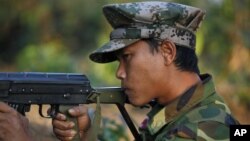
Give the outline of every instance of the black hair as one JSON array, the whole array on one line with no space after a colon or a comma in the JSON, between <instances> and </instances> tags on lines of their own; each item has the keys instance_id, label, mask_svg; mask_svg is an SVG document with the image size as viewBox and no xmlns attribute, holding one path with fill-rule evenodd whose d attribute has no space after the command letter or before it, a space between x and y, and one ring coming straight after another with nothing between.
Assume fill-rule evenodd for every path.
<instances>
[{"instance_id":1,"label":"black hair","mask_svg":"<svg viewBox=\"0 0 250 141\"><path fill-rule=\"evenodd\" d=\"M200 71L198 65L198 59L194 49L191 49L189 48L176 45L175 44L177 52L176 55L174 62L178 69L179 68L181 70L192 72L194 72L198 74L200 74Z\"/></svg>"},{"instance_id":2,"label":"black hair","mask_svg":"<svg viewBox=\"0 0 250 141\"><path fill-rule=\"evenodd\" d=\"M176 56L174 60L175 65L176 65L179 70L193 72L199 74L200 74L200 71L198 65L198 59L194 49L192 49L178 45L175 44L176 48ZM158 52L158 48L161 43L161 40L149 39L143 39L143 41L147 42L149 45L151 49L152 53L154 53L154 51Z\"/></svg>"}]
</instances>

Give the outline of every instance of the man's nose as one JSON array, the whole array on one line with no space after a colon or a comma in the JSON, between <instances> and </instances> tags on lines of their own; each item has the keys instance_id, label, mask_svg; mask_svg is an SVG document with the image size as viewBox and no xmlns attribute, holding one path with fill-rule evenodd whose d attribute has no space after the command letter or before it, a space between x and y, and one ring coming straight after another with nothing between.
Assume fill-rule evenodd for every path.
<instances>
[{"instance_id":1,"label":"man's nose","mask_svg":"<svg viewBox=\"0 0 250 141\"><path fill-rule=\"evenodd\" d=\"M123 64L123 63L120 62L116 72L116 77L121 80L123 80L126 76L125 68Z\"/></svg>"}]
</instances>

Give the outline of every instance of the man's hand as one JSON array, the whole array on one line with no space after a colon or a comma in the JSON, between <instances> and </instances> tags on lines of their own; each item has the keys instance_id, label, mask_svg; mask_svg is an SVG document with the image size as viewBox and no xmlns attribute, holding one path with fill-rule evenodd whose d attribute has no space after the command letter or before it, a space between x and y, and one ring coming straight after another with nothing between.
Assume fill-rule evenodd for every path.
<instances>
[{"instance_id":1,"label":"man's hand","mask_svg":"<svg viewBox=\"0 0 250 141\"><path fill-rule=\"evenodd\" d=\"M31 141L32 139L31 134L29 131L29 123L28 119L17 112L17 111L6 104L2 102L0 102L0 140L3 141Z\"/></svg>"},{"instance_id":2,"label":"man's hand","mask_svg":"<svg viewBox=\"0 0 250 141\"><path fill-rule=\"evenodd\" d=\"M72 116L77 118L78 120L78 124L79 131L75 131L73 128L78 125L75 125L74 126L74 122L70 121L67 121L66 116L63 114L57 114L57 116L52 120L53 130L54 134L55 132L56 137L62 141L68 141L72 140L74 136L78 133L80 134L81 140L82 141L86 141L87 135L87 131L89 130L91 123L90 118L88 114L88 108L85 106L77 106L79 107L74 107L70 109L69 110L69 114Z\"/></svg>"}]
</instances>

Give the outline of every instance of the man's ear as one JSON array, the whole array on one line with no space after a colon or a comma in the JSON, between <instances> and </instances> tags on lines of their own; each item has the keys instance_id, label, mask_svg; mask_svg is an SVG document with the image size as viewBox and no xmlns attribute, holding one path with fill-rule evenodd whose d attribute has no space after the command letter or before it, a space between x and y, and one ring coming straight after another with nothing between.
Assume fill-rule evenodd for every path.
<instances>
[{"instance_id":1,"label":"man's ear","mask_svg":"<svg viewBox=\"0 0 250 141\"><path fill-rule=\"evenodd\" d=\"M161 45L160 50L161 53L164 59L165 66L166 65L167 65L171 64L174 60L176 56L176 48L175 44L171 41L168 40L164 40Z\"/></svg>"}]
</instances>

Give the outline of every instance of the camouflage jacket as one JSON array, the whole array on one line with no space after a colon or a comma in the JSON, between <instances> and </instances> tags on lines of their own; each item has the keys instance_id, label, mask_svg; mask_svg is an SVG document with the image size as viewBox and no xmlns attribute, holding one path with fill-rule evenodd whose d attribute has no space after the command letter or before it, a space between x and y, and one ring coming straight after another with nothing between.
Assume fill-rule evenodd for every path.
<instances>
[{"instance_id":1,"label":"camouflage jacket","mask_svg":"<svg viewBox=\"0 0 250 141\"><path fill-rule=\"evenodd\" d=\"M148 114L148 116L142 123L140 130L143 141L168 141L199 140L229 140L229 125L238 123L232 116L228 107L224 102L222 98L216 93L214 85L211 76L207 74L200 76L202 80L202 83L192 87L182 95L166 106L162 106L157 103Z\"/></svg>"}]
</instances>

